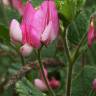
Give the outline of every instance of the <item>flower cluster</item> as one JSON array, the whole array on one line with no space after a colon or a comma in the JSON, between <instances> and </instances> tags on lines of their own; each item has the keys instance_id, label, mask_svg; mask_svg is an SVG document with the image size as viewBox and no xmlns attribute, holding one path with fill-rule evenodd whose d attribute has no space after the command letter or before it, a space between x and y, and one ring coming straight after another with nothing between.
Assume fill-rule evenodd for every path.
<instances>
[{"instance_id":1,"label":"flower cluster","mask_svg":"<svg viewBox=\"0 0 96 96\"><path fill-rule=\"evenodd\" d=\"M59 21L57 12L56 7L54 0L47 0L43 1L43 2L38 9L35 9L32 5L30 1L28 0L24 6L24 7L21 23L20 23L15 19L12 20L10 26L10 36L12 41L16 43L16 42L20 42L22 45L21 49L20 47L20 52L21 52L23 56L27 56L32 52L33 48L37 48L38 49L43 44L47 46L49 44L58 36L59 25ZM20 3L21 5L21 2Z\"/></svg>"}]
</instances>

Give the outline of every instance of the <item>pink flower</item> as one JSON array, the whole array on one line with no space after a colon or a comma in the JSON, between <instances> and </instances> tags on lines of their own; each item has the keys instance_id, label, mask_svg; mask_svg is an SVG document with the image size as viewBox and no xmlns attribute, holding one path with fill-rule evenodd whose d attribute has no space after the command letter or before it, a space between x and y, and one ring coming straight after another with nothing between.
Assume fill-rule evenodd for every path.
<instances>
[{"instance_id":1,"label":"pink flower","mask_svg":"<svg viewBox=\"0 0 96 96\"><path fill-rule=\"evenodd\" d=\"M88 43L89 49L91 47L93 42L94 42L96 35L94 23L94 17L92 17L90 21L90 23L88 33Z\"/></svg>"},{"instance_id":2,"label":"pink flower","mask_svg":"<svg viewBox=\"0 0 96 96\"><path fill-rule=\"evenodd\" d=\"M31 42L31 37L32 39L31 34L32 25L31 22L33 21L33 17L35 12L35 10L31 4L30 2L27 2L25 6L24 15L23 14L21 25L17 20L13 19L11 22L10 27L10 36L12 41L16 43L17 42L19 42L23 44L24 45L20 48L20 52L21 52L23 56L27 56L32 52L33 48L33 47L37 47L35 46L36 44L32 46L30 40ZM32 45L33 43L34 42L39 42L37 41L32 41ZM40 43L40 40L39 41Z\"/></svg>"},{"instance_id":3,"label":"pink flower","mask_svg":"<svg viewBox=\"0 0 96 96\"><path fill-rule=\"evenodd\" d=\"M23 45L23 47L21 47L20 51L23 55L30 55L29 54L30 53L31 53L33 48L40 48L40 47L43 42L46 46L47 45L53 41L58 35L59 26L59 22L56 8L54 1L55 0L45 0L41 5L39 9L35 10L32 5L28 0L24 8L24 13L22 17L22 21L20 25L17 20L13 19L10 25L10 36L12 40L13 41L17 42L21 42ZM27 50L28 49L30 49L30 51L28 51L28 54L27 54ZM27 48L25 47L27 46ZM25 53L24 52L25 50Z\"/></svg>"},{"instance_id":4,"label":"pink flower","mask_svg":"<svg viewBox=\"0 0 96 96\"><path fill-rule=\"evenodd\" d=\"M38 30L38 33L42 35L40 35L41 42L42 42L46 45L47 45L53 41L53 39L54 41L57 36L58 36L59 26L59 21L57 12L54 0L45 0L42 4L40 8L37 12L34 17L33 23L33 27Z\"/></svg>"},{"instance_id":5,"label":"pink flower","mask_svg":"<svg viewBox=\"0 0 96 96\"><path fill-rule=\"evenodd\" d=\"M96 90L96 79L94 79L92 83L92 87L95 92Z\"/></svg>"},{"instance_id":6,"label":"pink flower","mask_svg":"<svg viewBox=\"0 0 96 96\"><path fill-rule=\"evenodd\" d=\"M24 6L22 2L22 0L10 0L11 3L14 8L19 11L20 15L23 15L24 10Z\"/></svg>"},{"instance_id":7,"label":"pink flower","mask_svg":"<svg viewBox=\"0 0 96 96\"><path fill-rule=\"evenodd\" d=\"M45 76L47 80L50 87L54 89L61 87L60 86L60 81L55 79L55 77L51 77L50 81L48 78L48 73L46 69L44 67L44 70ZM48 89L44 81L44 79L42 75L42 73L40 73L40 77L42 78L38 79L35 79L34 82L35 85L39 90L43 91L47 91Z\"/></svg>"}]
</instances>

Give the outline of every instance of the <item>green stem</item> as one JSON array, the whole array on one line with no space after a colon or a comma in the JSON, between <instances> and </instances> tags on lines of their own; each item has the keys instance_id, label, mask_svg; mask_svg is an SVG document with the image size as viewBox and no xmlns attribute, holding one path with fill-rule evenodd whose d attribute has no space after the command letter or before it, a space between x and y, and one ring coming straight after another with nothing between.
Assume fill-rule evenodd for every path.
<instances>
[{"instance_id":1,"label":"green stem","mask_svg":"<svg viewBox=\"0 0 96 96\"><path fill-rule=\"evenodd\" d=\"M68 72L67 79L67 83L66 96L71 96L71 88L72 78L72 74L73 66L77 59L79 55L80 54L78 54L83 43L86 37L87 33L85 33L85 34L82 38L78 46L72 59L68 59L70 60L68 68ZM66 50L66 53L68 57L71 55L68 56L69 52L70 51ZM65 46L66 48L67 49L67 46Z\"/></svg>"},{"instance_id":2,"label":"green stem","mask_svg":"<svg viewBox=\"0 0 96 96\"><path fill-rule=\"evenodd\" d=\"M69 28L68 26L65 30L64 44L64 46L66 54L68 61L68 69L67 73L68 71L67 76L67 84L66 88L67 86L66 91L66 96L70 96L71 94L71 86L72 74L73 64L71 64L71 60L72 62L70 53L69 49L67 36L68 32L68 28Z\"/></svg>"},{"instance_id":3,"label":"green stem","mask_svg":"<svg viewBox=\"0 0 96 96\"><path fill-rule=\"evenodd\" d=\"M68 68L68 72L67 75L68 73L67 78L67 85L66 96L71 96L71 87L72 77L72 73L73 65L71 64L69 64Z\"/></svg>"},{"instance_id":4,"label":"green stem","mask_svg":"<svg viewBox=\"0 0 96 96\"><path fill-rule=\"evenodd\" d=\"M67 36L68 32L68 29L69 27L65 29L65 33L64 42L64 47L68 61L69 61L70 64L71 61L71 57L69 49Z\"/></svg>"},{"instance_id":5,"label":"green stem","mask_svg":"<svg viewBox=\"0 0 96 96\"><path fill-rule=\"evenodd\" d=\"M41 60L41 53L40 55L41 51L41 47L38 51L38 59L40 67L40 69L42 73L44 80L48 89L50 96L55 96L55 94L52 89L49 85L45 75L44 72L43 66Z\"/></svg>"}]
</instances>

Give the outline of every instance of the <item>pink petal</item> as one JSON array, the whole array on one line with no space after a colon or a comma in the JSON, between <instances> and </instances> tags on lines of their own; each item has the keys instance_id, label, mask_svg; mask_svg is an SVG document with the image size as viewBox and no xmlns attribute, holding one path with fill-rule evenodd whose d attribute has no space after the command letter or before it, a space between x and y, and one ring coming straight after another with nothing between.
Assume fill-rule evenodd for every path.
<instances>
[{"instance_id":1,"label":"pink petal","mask_svg":"<svg viewBox=\"0 0 96 96\"><path fill-rule=\"evenodd\" d=\"M30 34L30 38L31 38L29 42L30 42L30 44L36 48L39 48L41 46L41 42L40 39L41 35L44 30L45 26L44 23L45 25L44 19L44 15L42 10L40 9L39 9L35 12L34 17L34 18L30 27L30 32L31 30Z\"/></svg>"},{"instance_id":2,"label":"pink petal","mask_svg":"<svg viewBox=\"0 0 96 96\"><path fill-rule=\"evenodd\" d=\"M60 81L57 80L53 77L51 81L49 81L50 86L54 89L55 89L59 87L60 87Z\"/></svg>"},{"instance_id":3,"label":"pink petal","mask_svg":"<svg viewBox=\"0 0 96 96\"><path fill-rule=\"evenodd\" d=\"M44 29L45 26L44 23L45 25L44 20L45 19L44 16L43 12L40 8L39 11L38 9L34 16L33 23L32 21L32 26L35 30L36 28L36 33L38 33L40 39L40 36Z\"/></svg>"},{"instance_id":4,"label":"pink petal","mask_svg":"<svg viewBox=\"0 0 96 96\"><path fill-rule=\"evenodd\" d=\"M41 5L40 7L36 12L34 16L33 22L32 25L33 29L37 31L35 32L39 35L38 36L40 40L41 35L45 29L46 25L47 27L48 17L48 13L47 8L48 10L47 5L47 3L46 2L48 1L44 1Z\"/></svg>"},{"instance_id":5,"label":"pink petal","mask_svg":"<svg viewBox=\"0 0 96 96\"><path fill-rule=\"evenodd\" d=\"M35 10L29 1L28 3L27 1L27 5L26 3L24 14L22 20L21 27L23 34L23 40L22 38L23 42L22 40L23 44L28 43L30 44L30 41L32 37L31 38L31 34L30 31L31 33L30 28L32 24L33 18L35 11Z\"/></svg>"},{"instance_id":6,"label":"pink petal","mask_svg":"<svg viewBox=\"0 0 96 96\"><path fill-rule=\"evenodd\" d=\"M11 22L10 27L10 36L13 41L20 42L22 41L22 33L19 22L17 20L13 19Z\"/></svg>"},{"instance_id":7,"label":"pink petal","mask_svg":"<svg viewBox=\"0 0 96 96\"><path fill-rule=\"evenodd\" d=\"M24 56L28 56L32 53L33 49L31 45L30 47L30 45L26 43L26 44L23 45L20 49L20 53Z\"/></svg>"},{"instance_id":8,"label":"pink petal","mask_svg":"<svg viewBox=\"0 0 96 96\"><path fill-rule=\"evenodd\" d=\"M54 0L45 0L43 4L42 2L41 9L42 10L44 15L44 19L43 22L45 26L45 30L43 31L43 35L41 37L41 41L45 42L46 46L47 45L53 41L54 40L55 40L58 35L59 27L59 23L58 14L56 8L56 6ZM51 27L49 27L50 23L51 22L52 22ZM50 33L49 30L48 29L50 29Z\"/></svg>"},{"instance_id":9,"label":"pink petal","mask_svg":"<svg viewBox=\"0 0 96 96\"><path fill-rule=\"evenodd\" d=\"M49 9L50 19L52 22L53 26L53 30L54 30L52 34L53 41L58 35L59 29L59 22L58 13L56 8L55 1L53 0L49 0Z\"/></svg>"},{"instance_id":10,"label":"pink petal","mask_svg":"<svg viewBox=\"0 0 96 96\"><path fill-rule=\"evenodd\" d=\"M48 45L50 43L51 39L51 37L50 37L53 31L52 22L50 21L48 25L48 27L47 25L44 31L41 36L41 41L46 45Z\"/></svg>"},{"instance_id":11,"label":"pink petal","mask_svg":"<svg viewBox=\"0 0 96 96\"><path fill-rule=\"evenodd\" d=\"M32 24L34 13L35 15L35 10L32 5L31 2L28 1L25 6L24 15L23 13L22 23L24 23L28 25Z\"/></svg>"},{"instance_id":12,"label":"pink petal","mask_svg":"<svg viewBox=\"0 0 96 96\"><path fill-rule=\"evenodd\" d=\"M31 45L35 48L40 48L41 44L40 39L40 34L38 34L38 31L35 31L37 30L32 27L30 27L30 36L29 41Z\"/></svg>"},{"instance_id":13,"label":"pink petal","mask_svg":"<svg viewBox=\"0 0 96 96\"><path fill-rule=\"evenodd\" d=\"M47 87L43 81L39 79L35 79L34 82L35 86L40 90L43 91L47 91L48 90Z\"/></svg>"}]
</instances>

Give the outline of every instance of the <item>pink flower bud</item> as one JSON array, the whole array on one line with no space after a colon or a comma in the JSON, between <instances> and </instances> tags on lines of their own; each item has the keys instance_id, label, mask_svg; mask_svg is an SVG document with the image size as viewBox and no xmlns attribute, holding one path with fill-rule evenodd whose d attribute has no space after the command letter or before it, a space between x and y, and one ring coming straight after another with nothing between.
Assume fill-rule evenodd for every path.
<instances>
[{"instance_id":1,"label":"pink flower bud","mask_svg":"<svg viewBox=\"0 0 96 96\"><path fill-rule=\"evenodd\" d=\"M95 32L94 23L93 19L92 19L89 26L88 35L88 43L89 49L91 47L93 42L95 38Z\"/></svg>"},{"instance_id":2,"label":"pink flower bud","mask_svg":"<svg viewBox=\"0 0 96 96\"><path fill-rule=\"evenodd\" d=\"M10 4L9 0L2 0L2 1L5 6L9 6Z\"/></svg>"},{"instance_id":3,"label":"pink flower bud","mask_svg":"<svg viewBox=\"0 0 96 96\"><path fill-rule=\"evenodd\" d=\"M43 91L47 91L48 89L45 83L43 83L45 82L39 79L35 79L34 82L35 86L40 90Z\"/></svg>"},{"instance_id":4,"label":"pink flower bud","mask_svg":"<svg viewBox=\"0 0 96 96\"><path fill-rule=\"evenodd\" d=\"M54 76L51 81L50 79L50 86L54 89L55 89L59 87L60 87L60 81L55 79Z\"/></svg>"},{"instance_id":5,"label":"pink flower bud","mask_svg":"<svg viewBox=\"0 0 96 96\"><path fill-rule=\"evenodd\" d=\"M11 3L13 7L17 10L19 10L17 11L21 14L19 15L23 15L24 11L24 6L22 2L22 0L10 0Z\"/></svg>"},{"instance_id":6,"label":"pink flower bud","mask_svg":"<svg viewBox=\"0 0 96 96\"><path fill-rule=\"evenodd\" d=\"M31 46L28 44L24 44L20 49L20 53L24 56L28 56L32 53L33 49L32 46Z\"/></svg>"},{"instance_id":7,"label":"pink flower bud","mask_svg":"<svg viewBox=\"0 0 96 96\"><path fill-rule=\"evenodd\" d=\"M12 40L12 41L17 42L21 42L22 40L22 30L21 30L19 22L16 20L14 18L11 22L10 27L10 36Z\"/></svg>"}]
</instances>

